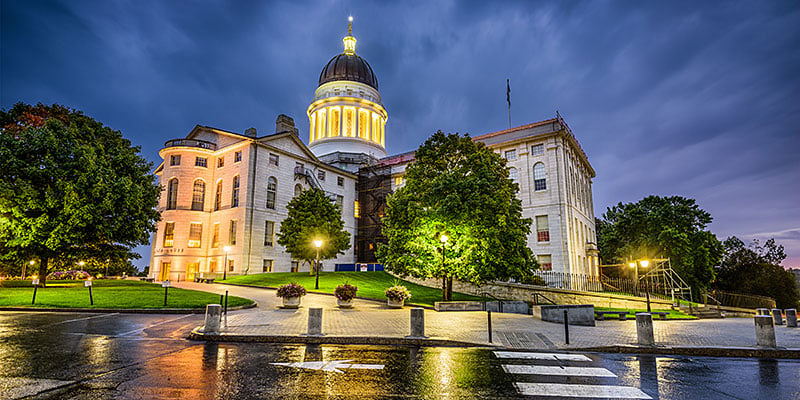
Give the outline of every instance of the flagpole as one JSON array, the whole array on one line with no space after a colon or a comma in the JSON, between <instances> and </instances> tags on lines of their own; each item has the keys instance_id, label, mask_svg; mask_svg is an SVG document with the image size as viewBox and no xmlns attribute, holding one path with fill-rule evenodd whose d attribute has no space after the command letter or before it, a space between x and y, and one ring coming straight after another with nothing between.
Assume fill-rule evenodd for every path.
<instances>
[{"instance_id":1,"label":"flagpole","mask_svg":"<svg viewBox=\"0 0 800 400\"><path fill-rule=\"evenodd\" d=\"M510 79L507 79L507 93L508 113L508 118L509 130L512 126L511 121L511 111L510 92Z\"/></svg>"}]
</instances>

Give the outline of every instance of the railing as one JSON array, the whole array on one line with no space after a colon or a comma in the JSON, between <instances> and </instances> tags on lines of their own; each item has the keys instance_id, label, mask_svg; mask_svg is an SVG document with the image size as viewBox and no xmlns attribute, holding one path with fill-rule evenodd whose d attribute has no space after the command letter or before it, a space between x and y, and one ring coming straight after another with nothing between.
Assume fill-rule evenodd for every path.
<instances>
[{"instance_id":1,"label":"railing","mask_svg":"<svg viewBox=\"0 0 800 400\"><path fill-rule=\"evenodd\" d=\"M544 304L540 301L540 297L541 298L554 305L556 304L553 300L544 295L543 294L535 292L531 294L533 298L533 305L537 305Z\"/></svg>"},{"instance_id":2,"label":"railing","mask_svg":"<svg viewBox=\"0 0 800 400\"><path fill-rule=\"evenodd\" d=\"M165 142L165 147L180 147L178 146L187 147L195 147L215 151L217 147L215 143L194 139L172 139Z\"/></svg>"},{"instance_id":3,"label":"railing","mask_svg":"<svg viewBox=\"0 0 800 400\"><path fill-rule=\"evenodd\" d=\"M621 278L610 278L605 276L599 277L580 274L575 274L552 271L536 271L535 274L542 278L548 287L561 289L594 292L614 293L644 297L646 288L649 292L651 296L662 299L671 299L670 288L667 288L661 280L646 278L642 278L637 282L631 279ZM645 279L649 279L646 285Z\"/></svg>"},{"instance_id":4,"label":"railing","mask_svg":"<svg viewBox=\"0 0 800 400\"><path fill-rule=\"evenodd\" d=\"M710 293L721 305L742 308L756 309L757 308L767 308L771 309L776 307L776 303L775 300L769 297L736 293L715 290Z\"/></svg>"},{"instance_id":5,"label":"railing","mask_svg":"<svg viewBox=\"0 0 800 400\"><path fill-rule=\"evenodd\" d=\"M575 274L552 271L537 271L534 273L543 279L548 287L555 288L575 290L599 292L603 291L603 285L599 278L581 274Z\"/></svg>"}]
</instances>

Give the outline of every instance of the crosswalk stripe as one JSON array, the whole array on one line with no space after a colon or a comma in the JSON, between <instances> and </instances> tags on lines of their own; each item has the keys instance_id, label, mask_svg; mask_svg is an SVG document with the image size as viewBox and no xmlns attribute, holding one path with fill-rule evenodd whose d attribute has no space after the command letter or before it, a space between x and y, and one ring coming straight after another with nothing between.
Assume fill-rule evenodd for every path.
<instances>
[{"instance_id":1,"label":"crosswalk stripe","mask_svg":"<svg viewBox=\"0 0 800 400\"><path fill-rule=\"evenodd\" d=\"M591 359L581 354L553 353L541 353L525 352L503 351L494 351L495 356L499 358L512 358L521 359L544 360L567 361L591 361Z\"/></svg>"},{"instance_id":2,"label":"crosswalk stripe","mask_svg":"<svg viewBox=\"0 0 800 400\"><path fill-rule=\"evenodd\" d=\"M616 375L607 369L596 367L572 367L550 366L522 365L502 365L502 367L507 373L516 374L541 375L575 376L594 377L616 377Z\"/></svg>"},{"instance_id":3,"label":"crosswalk stripe","mask_svg":"<svg viewBox=\"0 0 800 400\"><path fill-rule=\"evenodd\" d=\"M541 383L529 383L519 382L514 384L522 395L540 396L581 397L633 399L651 399L653 398L637 388L625 386L565 384Z\"/></svg>"}]
</instances>

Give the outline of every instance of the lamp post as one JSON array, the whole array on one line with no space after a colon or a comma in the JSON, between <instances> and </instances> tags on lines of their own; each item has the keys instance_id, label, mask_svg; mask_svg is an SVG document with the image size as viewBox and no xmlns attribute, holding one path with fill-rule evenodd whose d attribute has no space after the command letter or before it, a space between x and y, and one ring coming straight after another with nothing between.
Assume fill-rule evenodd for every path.
<instances>
[{"instance_id":1,"label":"lamp post","mask_svg":"<svg viewBox=\"0 0 800 400\"><path fill-rule=\"evenodd\" d=\"M316 251L315 272L316 276L315 285L315 290L319 290L319 252L323 242L323 241L318 239L313 241L314 246L316 247Z\"/></svg>"},{"instance_id":2,"label":"lamp post","mask_svg":"<svg viewBox=\"0 0 800 400\"><path fill-rule=\"evenodd\" d=\"M231 249L231 247L229 246L224 246L223 250L224 250L225 255L224 253L223 273L223 280L226 280L227 276L228 265L227 261L228 253Z\"/></svg>"},{"instance_id":3,"label":"lamp post","mask_svg":"<svg viewBox=\"0 0 800 400\"><path fill-rule=\"evenodd\" d=\"M639 279L638 275L638 270L639 266L646 269L649 265L649 260L640 260L638 261L629 263L629 266L635 270L635 274L637 286L638 288L638 283ZM649 284L645 273L645 287L647 307L647 313L651 312L651 309L649 293Z\"/></svg>"},{"instance_id":4,"label":"lamp post","mask_svg":"<svg viewBox=\"0 0 800 400\"><path fill-rule=\"evenodd\" d=\"M441 233L439 239L442 245L441 251L442 255L442 261L443 283L443 301L449 301L448 291L447 284L448 283L447 278L445 267L446 254L445 253L445 245L449 239L446 233Z\"/></svg>"},{"instance_id":5,"label":"lamp post","mask_svg":"<svg viewBox=\"0 0 800 400\"><path fill-rule=\"evenodd\" d=\"M25 279L26 275L26 269L27 265L23 263L22 275L22 279ZM30 262L29 260L29 266L30 264L32 269L35 264L35 260L31 260Z\"/></svg>"}]
</instances>

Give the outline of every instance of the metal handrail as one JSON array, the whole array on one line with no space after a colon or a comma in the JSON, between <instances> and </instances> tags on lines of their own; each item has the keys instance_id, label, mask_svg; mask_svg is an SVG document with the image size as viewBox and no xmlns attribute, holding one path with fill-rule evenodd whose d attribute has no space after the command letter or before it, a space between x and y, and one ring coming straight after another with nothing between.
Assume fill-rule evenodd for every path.
<instances>
[{"instance_id":1,"label":"metal handrail","mask_svg":"<svg viewBox=\"0 0 800 400\"><path fill-rule=\"evenodd\" d=\"M534 304L538 305L540 304L538 298L541 297L548 301L549 302L554 305L556 305L556 303L554 301L543 294L534 292L535 293L531 293L534 299Z\"/></svg>"},{"instance_id":2,"label":"metal handrail","mask_svg":"<svg viewBox=\"0 0 800 400\"><path fill-rule=\"evenodd\" d=\"M499 312L503 313L503 300L500 299L488 292L482 292L478 294L484 297L490 297L495 300L498 301L499 307ZM486 305L487 301L484 301L483 304L484 311L486 311Z\"/></svg>"}]
</instances>

